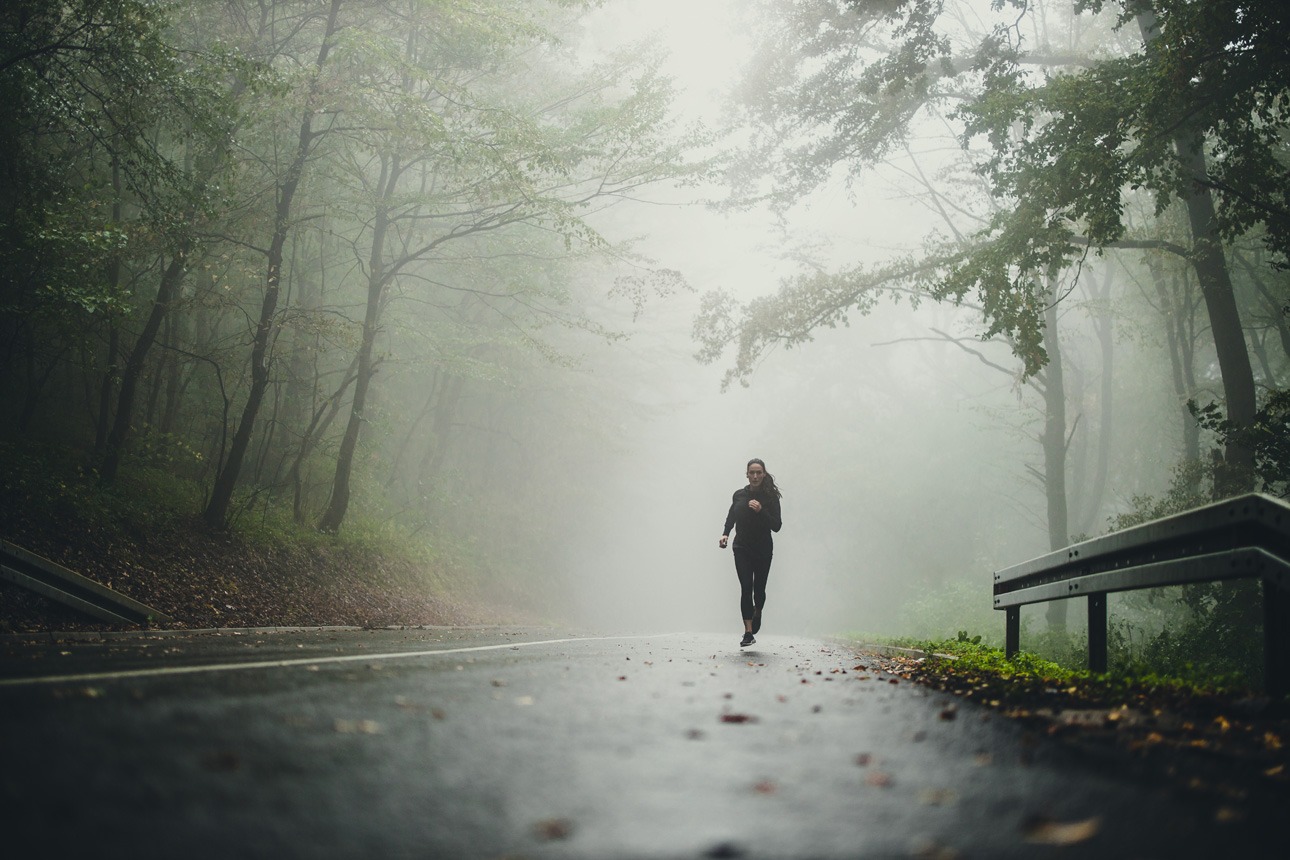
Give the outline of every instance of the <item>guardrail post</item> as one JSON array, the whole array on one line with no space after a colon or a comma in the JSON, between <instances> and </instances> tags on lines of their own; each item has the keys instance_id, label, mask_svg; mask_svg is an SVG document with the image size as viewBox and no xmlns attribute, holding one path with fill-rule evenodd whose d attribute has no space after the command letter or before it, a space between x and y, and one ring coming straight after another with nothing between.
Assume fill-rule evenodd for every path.
<instances>
[{"instance_id":1,"label":"guardrail post","mask_svg":"<svg viewBox=\"0 0 1290 860\"><path fill-rule=\"evenodd\" d=\"M1283 585L1264 577L1262 584L1264 611L1264 689L1275 703L1290 692L1290 593Z\"/></svg>"},{"instance_id":2,"label":"guardrail post","mask_svg":"<svg viewBox=\"0 0 1290 860\"><path fill-rule=\"evenodd\" d=\"M1088 669L1092 672L1107 673L1107 597L1106 593L1095 593L1088 596Z\"/></svg>"},{"instance_id":3,"label":"guardrail post","mask_svg":"<svg viewBox=\"0 0 1290 860\"><path fill-rule=\"evenodd\" d=\"M1015 656L1019 650L1020 624L1020 606L1010 606L1005 609L1006 622L1005 639L1005 653L1008 658Z\"/></svg>"}]
</instances>

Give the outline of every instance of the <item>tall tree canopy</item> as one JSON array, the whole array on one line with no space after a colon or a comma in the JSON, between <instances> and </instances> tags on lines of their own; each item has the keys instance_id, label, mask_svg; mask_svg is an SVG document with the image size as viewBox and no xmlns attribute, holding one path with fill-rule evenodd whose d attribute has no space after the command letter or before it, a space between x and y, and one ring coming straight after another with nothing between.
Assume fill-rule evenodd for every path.
<instances>
[{"instance_id":1,"label":"tall tree canopy","mask_svg":"<svg viewBox=\"0 0 1290 860\"><path fill-rule=\"evenodd\" d=\"M703 168L687 155L699 137L672 119L672 89L657 51L644 47L591 61L579 50L580 17L595 5L581 0L210 0L181 4L134 0L83 0L54 4L17 0L0 10L0 212L0 394L9 433L32 445L55 440L73 447L104 482L153 470L193 483L206 524L222 530L254 508L267 516L289 499L294 518L335 533L356 505L369 517L467 542L513 495L495 473L505 463L559 459L585 434L610 433L610 414L582 427L590 411L567 381L588 341L612 341L628 309L608 285L628 270L640 285L676 286L676 277L650 268L596 230L595 214L653 184L683 181ZM556 504L523 513L529 522L556 516Z\"/></svg>"},{"instance_id":2,"label":"tall tree canopy","mask_svg":"<svg viewBox=\"0 0 1290 860\"><path fill-rule=\"evenodd\" d=\"M748 155L732 174L737 201L765 199L784 206L839 176L857 179L933 118L955 124L996 205L984 224L955 236L930 235L923 251L886 266L815 275L785 284L779 295L742 306L721 294L710 295L696 330L704 344L701 356L713 360L729 342L739 343L734 378L745 378L767 347L807 339L813 327L844 322L847 311L863 311L885 288L908 287L939 299L971 300L983 310L986 336L1005 335L1031 375L1045 364L1044 311L1054 300L1052 278L1096 250L1130 247L1166 249L1186 257L1203 289L1222 374L1227 416L1237 427L1251 424L1256 412L1255 384L1224 249L1238 237L1255 236L1265 243L1275 266L1287 263L1287 21L1281 3L1231 0L1091 0L1077 4L1065 43L1051 39L1048 19L1066 13L1038 0L995 0L990 20L977 18L975 5L944 0L895 0L883 3L813 0L767 12L773 22L766 43L769 60L747 79L745 117L755 130ZM1159 215L1177 201L1185 205L1191 237L1184 245L1129 223L1134 194L1150 194ZM1253 463L1250 447L1229 436L1223 484L1228 490L1250 485ZM768 183L750 165L771 164Z\"/></svg>"}]
</instances>

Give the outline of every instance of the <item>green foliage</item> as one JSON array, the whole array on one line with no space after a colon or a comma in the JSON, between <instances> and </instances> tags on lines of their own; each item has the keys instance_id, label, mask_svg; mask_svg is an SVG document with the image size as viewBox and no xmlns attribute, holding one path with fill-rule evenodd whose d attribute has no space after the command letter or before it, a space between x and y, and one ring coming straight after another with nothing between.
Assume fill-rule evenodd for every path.
<instances>
[{"instance_id":1,"label":"green foliage","mask_svg":"<svg viewBox=\"0 0 1290 860\"><path fill-rule=\"evenodd\" d=\"M101 486L92 471L82 465L87 459L74 449L0 440L0 461L6 465L0 473L0 493L11 517L57 522L67 518L113 532L144 532L164 526L170 527L186 523L188 514L197 503L199 491L192 483L163 468L140 469L118 485Z\"/></svg>"},{"instance_id":2,"label":"green foliage","mask_svg":"<svg viewBox=\"0 0 1290 860\"><path fill-rule=\"evenodd\" d=\"M1130 498L1128 509L1110 518L1108 524L1108 531L1118 531L1152 520L1180 513L1212 502L1212 471L1199 462L1183 462L1176 466L1168 489L1161 496L1137 495Z\"/></svg>"},{"instance_id":3,"label":"green foliage","mask_svg":"<svg viewBox=\"0 0 1290 860\"><path fill-rule=\"evenodd\" d=\"M812 341L815 331L848 326L851 313L862 316L870 312L881 299L907 291L915 304L922 290L938 272L962 258L959 251L951 249L925 260L905 259L880 267L857 266L837 273L813 272L784 279L777 293L741 303L724 291L712 291L701 297L701 307L693 322L692 336L701 346L695 357L704 364L717 361L731 344L735 345L734 363L723 376L722 390L737 380L744 387L766 352L778 347L788 349Z\"/></svg>"},{"instance_id":4,"label":"green foliage","mask_svg":"<svg viewBox=\"0 0 1290 860\"><path fill-rule=\"evenodd\" d=\"M1219 404L1212 402L1202 406L1190 400L1187 407L1202 427L1216 434L1221 444L1228 445L1234 441L1254 451L1256 473L1261 491L1283 497L1290 495L1290 389L1277 389L1261 393L1261 403L1251 424L1239 425L1228 420Z\"/></svg>"},{"instance_id":5,"label":"green foliage","mask_svg":"<svg viewBox=\"0 0 1290 860\"><path fill-rule=\"evenodd\" d=\"M1032 650L1022 650L1009 659L1002 649L981 644L964 631L954 638L941 640L891 640L890 644L924 651L932 673L949 675L969 683L989 696L1021 699L1034 693L1061 690L1069 692L1080 691L1087 697L1101 698L1126 695L1135 689L1162 689L1189 694L1251 689L1247 678L1237 675L1206 674L1202 672L1186 670L1180 673L1172 669L1138 664L1115 666L1109 674L1095 674L1066 662L1052 659Z\"/></svg>"},{"instance_id":6,"label":"green foliage","mask_svg":"<svg viewBox=\"0 0 1290 860\"><path fill-rule=\"evenodd\" d=\"M1160 25L1147 48L1135 18L1149 6L1133 2L1081 2L1069 24L1070 49L1056 50L1057 10L1027 2L998 2L976 32L964 30L968 15L941 0L899 0L882 3L818 1L768 8L765 36L741 94L751 141L730 172L734 204L770 199L783 209L837 178L839 171L858 178L910 137L919 117L961 123L963 146L995 205L993 213L966 211L958 259L943 260L922 286L931 297L979 306L985 323L983 337L1006 337L1030 377L1044 366L1043 311L1057 299L1048 288L1053 277L1089 253L1121 244L1128 232L1129 203L1140 192L1151 196L1158 215L1201 183L1215 196L1222 238L1260 237L1280 265L1290 244L1285 213L1290 194L1286 157L1289 32L1280 0L1199 2L1164 0L1150 4ZM703 357L720 356L718 337L738 347L732 376L741 380L766 348L808 339L811 327L828 325L850 306L861 312L872 290L821 295L806 278L786 282L775 302L805 323L792 329L753 306L726 311L723 325L705 328ZM1179 140L1206 155L1206 176L1191 176ZM1114 16L1093 17L1106 7L1120 12L1117 29L1094 44ZM924 261L944 257L942 243L929 234ZM1041 38L1022 37L1032 23Z\"/></svg>"},{"instance_id":7,"label":"green foliage","mask_svg":"<svg viewBox=\"0 0 1290 860\"><path fill-rule=\"evenodd\" d=\"M1113 665L1163 672L1178 677L1202 679L1241 679L1244 683L1257 684L1262 676L1262 602L1257 581L1209 582L1133 592L1122 595L1123 617L1112 616L1108 631L1108 649ZM1179 467L1168 491L1159 497L1141 496L1133 498L1131 509L1110 520L1113 532L1188 510L1212 502L1200 464L1184 464Z\"/></svg>"},{"instance_id":8,"label":"green foliage","mask_svg":"<svg viewBox=\"0 0 1290 860\"><path fill-rule=\"evenodd\" d=\"M957 636L965 627L980 633L977 638L991 645L1002 645L1004 632L1004 614L991 607L988 576L977 578L956 578L946 582L925 585L901 603L891 622L889 633L897 632L917 640L941 640Z\"/></svg>"}]
</instances>

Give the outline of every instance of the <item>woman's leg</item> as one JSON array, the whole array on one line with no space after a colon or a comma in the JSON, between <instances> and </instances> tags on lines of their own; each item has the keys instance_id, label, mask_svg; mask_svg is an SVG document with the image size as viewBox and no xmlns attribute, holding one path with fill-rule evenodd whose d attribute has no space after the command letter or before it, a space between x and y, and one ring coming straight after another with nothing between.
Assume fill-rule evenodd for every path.
<instances>
[{"instance_id":1,"label":"woman's leg","mask_svg":"<svg viewBox=\"0 0 1290 860\"><path fill-rule=\"evenodd\" d=\"M738 548L733 550L737 576L741 587L740 607L746 630L750 630L754 611L754 587L756 575L756 568L755 557Z\"/></svg>"},{"instance_id":2,"label":"woman's leg","mask_svg":"<svg viewBox=\"0 0 1290 860\"><path fill-rule=\"evenodd\" d=\"M759 631L762 610L766 602L766 588L773 556L756 557L753 567L753 574L752 593L754 608L750 630L755 633Z\"/></svg>"}]
</instances>

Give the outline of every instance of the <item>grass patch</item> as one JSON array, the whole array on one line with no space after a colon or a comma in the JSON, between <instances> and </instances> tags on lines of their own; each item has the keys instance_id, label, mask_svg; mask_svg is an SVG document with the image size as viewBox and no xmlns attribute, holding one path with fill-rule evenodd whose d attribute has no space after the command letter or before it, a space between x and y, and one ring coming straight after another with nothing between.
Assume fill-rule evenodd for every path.
<instances>
[{"instance_id":1,"label":"grass patch","mask_svg":"<svg viewBox=\"0 0 1290 860\"><path fill-rule=\"evenodd\" d=\"M1250 688L1240 676L1219 676L1206 678L1165 674L1137 667L1125 672L1094 673L1084 668L1074 668L1037 653L1024 650L1009 658L1002 649L983 642L981 637L962 632L952 639L930 640L902 637L846 636L853 640L918 650L926 653L926 657L907 666L910 673L939 687L986 701L994 706L1015 704L1059 694L1067 700L1063 706L1095 707L1124 704L1150 697L1180 698L1251 695Z\"/></svg>"}]
</instances>

